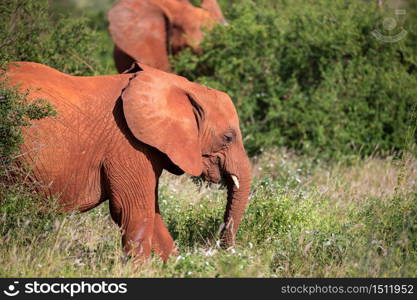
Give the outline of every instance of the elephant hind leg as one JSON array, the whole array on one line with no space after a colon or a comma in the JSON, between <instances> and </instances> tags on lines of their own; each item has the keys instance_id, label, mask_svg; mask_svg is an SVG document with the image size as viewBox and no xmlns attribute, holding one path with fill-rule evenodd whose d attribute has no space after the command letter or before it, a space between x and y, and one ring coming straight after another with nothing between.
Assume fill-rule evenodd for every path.
<instances>
[{"instance_id":1,"label":"elephant hind leg","mask_svg":"<svg viewBox=\"0 0 417 300\"><path fill-rule=\"evenodd\" d=\"M152 243L152 247L153 251L159 255L163 261L168 260L169 256L172 255L177 256L178 254L174 241L164 223L161 216L158 210L155 215L154 222L154 229Z\"/></svg>"}]
</instances>

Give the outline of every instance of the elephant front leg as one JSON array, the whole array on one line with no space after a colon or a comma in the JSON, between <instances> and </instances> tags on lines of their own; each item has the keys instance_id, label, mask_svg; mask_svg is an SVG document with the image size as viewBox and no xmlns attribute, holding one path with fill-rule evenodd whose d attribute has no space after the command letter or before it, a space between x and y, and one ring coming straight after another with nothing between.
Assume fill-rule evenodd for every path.
<instances>
[{"instance_id":1,"label":"elephant front leg","mask_svg":"<svg viewBox=\"0 0 417 300\"><path fill-rule=\"evenodd\" d=\"M150 256L152 248L152 238L154 230L155 206L155 192L157 185L157 176L151 166L146 165L150 162L145 160L140 155L135 157L135 153L131 153L131 160L121 161L107 161L105 165L107 187L109 192L109 196L110 212L113 219L119 226L122 232L122 243L124 251L127 255L134 257L136 261L142 261Z\"/></svg>"},{"instance_id":2,"label":"elephant front leg","mask_svg":"<svg viewBox=\"0 0 417 300\"><path fill-rule=\"evenodd\" d=\"M140 260L149 257L152 249L152 240L154 228L154 215L146 215L136 214L132 216L125 222L127 224L122 224L123 233L122 240L123 248L125 253L135 258L135 260Z\"/></svg>"},{"instance_id":3,"label":"elephant front leg","mask_svg":"<svg viewBox=\"0 0 417 300\"><path fill-rule=\"evenodd\" d=\"M132 205L124 205L112 199L110 201L110 210L112 218L120 227L122 230L122 241L123 249L126 254L135 258L135 260L142 260L148 258L152 249L152 241L154 229L154 222L155 214L153 209L140 209Z\"/></svg>"},{"instance_id":4,"label":"elephant front leg","mask_svg":"<svg viewBox=\"0 0 417 300\"><path fill-rule=\"evenodd\" d=\"M106 170L106 175L110 199L110 210L112 218L120 227L123 235L122 240L123 248L126 254L135 257L136 260L142 260L149 257L152 250L161 256L163 260L167 260L169 255L175 252L175 245L173 240L162 220L157 203L158 191L158 179L163 169L157 164L152 164L150 160L144 158L141 153L131 152L127 157L131 159L124 161L109 161L105 164Z\"/></svg>"}]
</instances>

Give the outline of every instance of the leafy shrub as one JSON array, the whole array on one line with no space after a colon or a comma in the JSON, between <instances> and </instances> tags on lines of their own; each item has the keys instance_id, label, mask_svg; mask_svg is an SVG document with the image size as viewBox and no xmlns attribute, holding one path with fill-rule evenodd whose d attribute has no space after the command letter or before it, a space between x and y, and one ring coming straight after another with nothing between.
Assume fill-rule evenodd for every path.
<instances>
[{"instance_id":1,"label":"leafy shrub","mask_svg":"<svg viewBox=\"0 0 417 300\"><path fill-rule=\"evenodd\" d=\"M49 9L47 0L34 1L28 0L9 0L0 2L0 41L2 41L0 52L0 66L4 66L5 62L12 61L29 61L41 63L57 69L63 72L75 75L90 75L94 73L93 66L95 63L92 54L95 48L95 34L87 25L87 20L80 18L75 18L63 15L54 15Z\"/></svg>"},{"instance_id":2,"label":"leafy shrub","mask_svg":"<svg viewBox=\"0 0 417 300\"><path fill-rule=\"evenodd\" d=\"M382 17L373 3L363 1L325 0L309 2L299 0L255 1L248 0L234 3L224 12L231 26L225 27L218 26L207 35L202 46L205 54L197 56L186 50L172 60L176 71L190 79L227 92L234 100L240 116L247 147L251 155L270 146L283 146L295 149L302 153L317 154L327 157L360 153L366 155L376 152L396 151L405 149L409 143L406 132L416 121L411 114L417 98L417 57L414 46L417 37L411 33L403 40L396 43L385 43L373 37L371 32L379 27ZM410 17L404 27L411 28L415 25ZM417 135L414 131L411 143L416 141Z\"/></svg>"},{"instance_id":3,"label":"leafy shrub","mask_svg":"<svg viewBox=\"0 0 417 300\"><path fill-rule=\"evenodd\" d=\"M253 243L253 245L271 242L277 239L284 238L286 234L295 228L304 228L313 216L311 212L314 207L314 203L305 199L303 191L293 185L294 178L290 179L284 184L276 180L265 178L255 184L247 210L240 226L237 238L241 244ZM181 198L181 193L176 195L174 201L172 191L168 191L166 186L160 186L159 201L167 226L175 241L183 247L190 248L197 246L214 246L219 238L219 229L223 220L223 216L225 207L224 202L225 197L224 190L211 191L196 202Z\"/></svg>"},{"instance_id":4,"label":"leafy shrub","mask_svg":"<svg viewBox=\"0 0 417 300\"><path fill-rule=\"evenodd\" d=\"M54 221L57 217L56 211L58 207L53 199L43 198L43 195L39 195L31 191L31 186L20 183L7 186L7 190L0 185L0 197L1 201L0 210L0 234L5 241L19 237L18 242L21 246L31 242L34 237L42 238L48 235L53 229Z\"/></svg>"},{"instance_id":5,"label":"leafy shrub","mask_svg":"<svg viewBox=\"0 0 417 300\"><path fill-rule=\"evenodd\" d=\"M29 120L38 120L54 113L52 106L46 102L40 99L28 103L24 100L27 94L21 94L14 88L10 88L6 86L6 81L1 81L0 84L0 157L0 163L7 164L18 151L22 140L21 127L29 125Z\"/></svg>"},{"instance_id":6,"label":"leafy shrub","mask_svg":"<svg viewBox=\"0 0 417 300\"><path fill-rule=\"evenodd\" d=\"M81 19L84 26L88 27L87 31L91 35L93 32L93 39L84 46L89 46L93 52L87 53L87 58L95 64L90 64L95 73L99 75L105 75L113 73L118 73L114 63L113 54L113 48L114 44L108 31L108 25L107 12L117 0L92 0L88 1L68 0L55 0L50 3L52 12L53 10L58 15L70 12L72 18L76 18L79 23Z\"/></svg>"},{"instance_id":7,"label":"leafy shrub","mask_svg":"<svg viewBox=\"0 0 417 300\"><path fill-rule=\"evenodd\" d=\"M191 202L181 198L181 194L175 195L174 201L173 191L169 191L166 185L161 185L159 192L159 202L163 216L168 228L174 239L176 241L185 248L200 245L212 244L218 237L218 230L223 220L224 206L220 204L225 198L224 194L219 191L213 195L213 193L204 196L204 200L196 202ZM174 191L178 193L180 191Z\"/></svg>"},{"instance_id":8,"label":"leafy shrub","mask_svg":"<svg viewBox=\"0 0 417 300\"><path fill-rule=\"evenodd\" d=\"M42 63L64 72L76 75L82 75L94 74L94 61L92 54L94 50L94 32L87 27L86 20L79 18L66 17L62 15L56 16L50 13L47 0L36 1L24 0L14 0L10 1L1 1L0 6L0 39L1 43L0 50L0 68L3 69L8 61L29 61ZM26 101L27 94L19 94L16 89L7 87L7 80L3 72L0 79L0 158L3 163L11 158L17 152L22 139L20 130L21 126L30 125L30 120L43 118L54 113L52 107L40 99L33 101Z\"/></svg>"},{"instance_id":9,"label":"leafy shrub","mask_svg":"<svg viewBox=\"0 0 417 300\"><path fill-rule=\"evenodd\" d=\"M271 242L275 239L283 239L289 232L293 230L306 227L306 222L313 217L311 212L314 207L313 201L306 200L303 191L295 187L291 183L291 179L284 185L277 180L272 180L269 178L265 178L256 183L255 187L252 193L251 199L240 228L238 237L246 241L245 245L250 242L259 244Z\"/></svg>"},{"instance_id":10,"label":"leafy shrub","mask_svg":"<svg viewBox=\"0 0 417 300\"><path fill-rule=\"evenodd\" d=\"M3 71L9 61L29 61L42 63L64 72L76 75L86 75L95 73L93 54L95 48L93 31L87 27L87 22L83 19L51 14L47 0L34 1L28 0L9 0L0 2L0 69ZM17 87L10 87L5 73L0 71L0 214L1 222L0 235L7 236L13 232L13 227L22 222L30 224L28 228L45 228L52 221L50 213L39 215L42 206L39 201L47 201L43 195L38 195L33 191L34 186L25 179L26 172L14 162L23 141L21 127L30 125L31 120L38 120L55 114L53 107L43 99L28 100L29 91L23 92L18 92ZM47 205L51 209L51 200Z\"/></svg>"}]
</instances>

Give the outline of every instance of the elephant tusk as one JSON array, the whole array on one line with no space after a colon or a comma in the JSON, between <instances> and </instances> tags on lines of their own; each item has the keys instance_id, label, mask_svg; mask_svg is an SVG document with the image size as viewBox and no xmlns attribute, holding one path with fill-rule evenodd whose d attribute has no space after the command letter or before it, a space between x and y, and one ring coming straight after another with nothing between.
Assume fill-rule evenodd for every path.
<instances>
[{"instance_id":1,"label":"elephant tusk","mask_svg":"<svg viewBox=\"0 0 417 300\"><path fill-rule=\"evenodd\" d=\"M237 188L238 190L240 187L239 180L238 179L235 175L231 175L231 177L233 181Z\"/></svg>"}]
</instances>

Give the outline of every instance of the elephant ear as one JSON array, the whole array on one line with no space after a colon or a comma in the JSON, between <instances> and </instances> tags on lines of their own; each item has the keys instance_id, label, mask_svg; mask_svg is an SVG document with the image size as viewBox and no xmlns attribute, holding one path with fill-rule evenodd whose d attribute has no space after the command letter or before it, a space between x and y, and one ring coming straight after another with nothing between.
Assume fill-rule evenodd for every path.
<instances>
[{"instance_id":1,"label":"elephant ear","mask_svg":"<svg viewBox=\"0 0 417 300\"><path fill-rule=\"evenodd\" d=\"M149 1L125 0L121 0L108 12L109 30L112 38L117 48L118 48L135 60L165 70L169 69L169 63L166 48L167 34L164 13L155 5Z\"/></svg>"},{"instance_id":2,"label":"elephant ear","mask_svg":"<svg viewBox=\"0 0 417 300\"><path fill-rule=\"evenodd\" d=\"M123 92L122 96L124 116L130 130L137 139L153 147L166 154L174 164L187 173L196 176L201 175L203 166L199 129L204 118L202 109L193 96L184 90L183 86L190 83L184 78L157 70L140 64L142 71L137 73Z\"/></svg>"}]
</instances>

